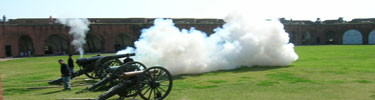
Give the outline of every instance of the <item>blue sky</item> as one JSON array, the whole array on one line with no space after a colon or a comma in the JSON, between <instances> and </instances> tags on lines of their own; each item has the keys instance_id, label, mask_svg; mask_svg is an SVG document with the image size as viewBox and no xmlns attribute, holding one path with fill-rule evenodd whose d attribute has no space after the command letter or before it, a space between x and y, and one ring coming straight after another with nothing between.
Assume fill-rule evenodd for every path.
<instances>
[{"instance_id":1,"label":"blue sky","mask_svg":"<svg viewBox=\"0 0 375 100\"><path fill-rule=\"evenodd\" d=\"M288 19L293 18L293 19L316 20L319 16L322 20L329 19L336 19L343 16L345 20L350 20L354 18L375 18L375 0L0 0L0 16L5 15L9 18L47 18L50 16L57 18L129 18L140 17L153 18L157 17L178 18L223 18L232 12L238 12L248 14L257 18L271 19L284 17Z\"/></svg>"}]
</instances>

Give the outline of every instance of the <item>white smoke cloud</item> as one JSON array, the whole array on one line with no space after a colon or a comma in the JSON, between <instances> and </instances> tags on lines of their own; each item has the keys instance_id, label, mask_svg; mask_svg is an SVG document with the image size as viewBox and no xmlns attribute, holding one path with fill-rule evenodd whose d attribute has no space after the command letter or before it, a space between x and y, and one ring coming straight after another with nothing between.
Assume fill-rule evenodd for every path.
<instances>
[{"instance_id":1,"label":"white smoke cloud","mask_svg":"<svg viewBox=\"0 0 375 100\"><path fill-rule=\"evenodd\" d=\"M288 32L286 33L282 24L278 21L270 21L251 19L251 17L237 14L233 14L223 19L226 23L220 28L216 28L214 31L215 33L208 36L203 32L192 28L189 30L184 29L179 30L170 19L156 19L153 26L147 29L143 29L139 40L135 42L136 49L129 47L122 51L119 51L118 54L128 53L132 52L136 53L135 60L141 62L150 67L157 65L163 66L169 70L173 74L188 74L201 73L220 70L234 69L240 66L286 66L297 60L298 56L294 51L294 45L289 42Z\"/></svg>"},{"instance_id":2,"label":"white smoke cloud","mask_svg":"<svg viewBox=\"0 0 375 100\"><path fill-rule=\"evenodd\" d=\"M87 18L59 18L58 17L57 22L68 26L72 28L70 29L69 33L72 37L73 35L73 41L71 43L80 54L82 58L84 52L83 47L83 46L86 42L85 39L86 35L89 30L89 22Z\"/></svg>"}]
</instances>

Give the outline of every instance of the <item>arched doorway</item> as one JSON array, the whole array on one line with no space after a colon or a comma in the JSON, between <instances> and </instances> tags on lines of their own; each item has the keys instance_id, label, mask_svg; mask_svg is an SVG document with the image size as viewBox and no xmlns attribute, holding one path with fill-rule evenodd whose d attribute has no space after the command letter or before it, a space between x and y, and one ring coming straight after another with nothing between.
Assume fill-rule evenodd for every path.
<instances>
[{"instance_id":1,"label":"arched doorway","mask_svg":"<svg viewBox=\"0 0 375 100\"><path fill-rule=\"evenodd\" d=\"M302 44L310 44L311 35L310 32L306 31L308 32L305 32L302 36Z\"/></svg>"},{"instance_id":2,"label":"arched doorway","mask_svg":"<svg viewBox=\"0 0 375 100\"><path fill-rule=\"evenodd\" d=\"M374 30L370 32L369 35L368 44L375 44L375 30Z\"/></svg>"},{"instance_id":3,"label":"arched doorway","mask_svg":"<svg viewBox=\"0 0 375 100\"><path fill-rule=\"evenodd\" d=\"M103 40L98 34L90 33L88 35L87 33L86 40L86 45L85 43L84 48L85 52L102 52L104 50L103 45L104 44Z\"/></svg>"},{"instance_id":4,"label":"arched doorway","mask_svg":"<svg viewBox=\"0 0 375 100\"><path fill-rule=\"evenodd\" d=\"M288 33L289 35L289 43L293 43L293 34L292 33Z\"/></svg>"},{"instance_id":5,"label":"arched doorway","mask_svg":"<svg viewBox=\"0 0 375 100\"><path fill-rule=\"evenodd\" d=\"M44 47L45 51L45 54L49 54L58 55L70 53L68 52L69 50L69 42L67 38L61 35L55 34L50 36L45 40L45 47L44 45L45 49Z\"/></svg>"},{"instance_id":6,"label":"arched doorway","mask_svg":"<svg viewBox=\"0 0 375 100\"><path fill-rule=\"evenodd\" d=\"M316 40L316 44L318 44L318 46L321 42L321 41L320 37L317 37Z\"/></svg>"},{"instance_id":7,"label":"arched doorway","mask_svg":"<svg viewBox=\"0 0 375 100\"><path fill-rule=\"evenodd\" d=\"M114 46L116 51L118 51L124 49L129 46L134 47L133 42L134 42L131 38L131 37L123 33L120 34L116 37Z\"/></svg>"},{"instance_id":8,"label":"arched doorway","mask_svg":"<svg viewBox=\"0 0 375 100\"><path fill-rule=\"evenodd\" d=\"M24 35L20 37L19 40L18 44L19 52L19 56L23 57L24 56L30 56L32 55L34 50L33 46L33 42L31 38L29 36L25 35Z\"/></svg>"},{"instance_id":9,"label":"arched doorway","mask_svg":"<svg viewBox=\"0 0 375 100\"><path fill-rule=\"evenodd\" d=\"M296 33L294 32L290 32L289 35L290 39L289 42L294 44L295 46L297 42L297 37L298 37Z\"/></svg>"},{"instance_id":10,"label":"arched doorway","mask_svg":"<svg viewBox=\"0 0 375 100\"><path fill-rule=\"evenodd\" d=\"M352 29L347 31L346 31L343 36L343 44L363 44L362 37L362 36L361 32L357 30Z\"/></svg>"},{"instance_id":11,"label":"arched doorway","mask_svg":"<svg viewBox=\"0 0 375 100\"><path fill-rule=\"evenodd\" d=\"M337 40L335 36L337 34L333 31L327 31L325 35L326 35L325 43L328 44L334 44L338 42L336 42Z\"/></svg>"}]
</instances>

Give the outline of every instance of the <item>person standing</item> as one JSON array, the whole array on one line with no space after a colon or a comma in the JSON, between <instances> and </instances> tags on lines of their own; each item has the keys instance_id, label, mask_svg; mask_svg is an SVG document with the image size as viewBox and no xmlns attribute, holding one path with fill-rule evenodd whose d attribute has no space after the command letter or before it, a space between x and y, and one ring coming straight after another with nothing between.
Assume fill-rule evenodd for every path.
<instances>
[{"instance_id":1,"label":"person standing","mask_svg":"<svg viewBox=\"0 0 375 100\"><path fill-rule=\"evenodd\" d=\"M69 70L69 66L64 63L62 59L59 59L58 61L61 66L60 67L61 76L63 79L64 85L64 89L62 90L71 90L70 85L70 78L71 74Z\"/></svg>"},{"instance_id":2,"label":"person standing","mask_svg":"<svg viewBox=\"0 0 375 100\"><path fill-rule=\"evenodd\" d=\"M69 54L68 63L69 69L70 67L70 71L73 75L74 71L74 62L72 58L72 54Z\"/></svg>"}]
</instances>

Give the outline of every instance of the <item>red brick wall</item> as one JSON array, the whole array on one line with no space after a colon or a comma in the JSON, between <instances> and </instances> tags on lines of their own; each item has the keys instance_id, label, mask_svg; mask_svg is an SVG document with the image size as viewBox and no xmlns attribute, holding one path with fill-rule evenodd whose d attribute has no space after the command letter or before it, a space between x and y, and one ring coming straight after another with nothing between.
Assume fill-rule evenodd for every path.
<instances>
[{"instance_id":1,"label":"red brick wall","mask_svg":"<svg viewBox=\"0 0 375 100\"><path fill-rule=\"evenodd\" d=\"M10 44L12 51L12 56L17 57L19 54L18 48L18 44L19 38L23 35L28 35L32 39L34 48L34 55L44 55L44 46L46 38L51 35L55 34L59 34L65 36L71 42L72 38L68 33L70 28L57 24L37 24L35 25L1 25L0 30L0 57L5 57L5 46ZM335 36L336 44L342 44L342 36L344 32L351 29L355 29L361 32L363 37L363 43L366 44L368 43L368 33L375 29L375 24L312 24L310 25L285 25L286 32L291 33L297 34L297 38L298 39L294 40L296 45L302 45L302 35L308 31L311 35L311 40L307 43L311 45L321 44L325 44L327 31L335 31ZM153 24L142 23L144 24L130 24L122 23L120 24L91 24L89 33L95 33L102 37L103 41L103 47L104 53L115 52L114 47L114 41L118 34L122 33L129 34L133 40L137 40L140 34L141 29L150 27ZM195 29L205 32L212 35L214 29L221 26L221 24L176 24L177 27L186 29L190 29L191 27L195 27ZM320 38L321 42L317 44L317 38Z\"/></svg>"}]
</instances>

